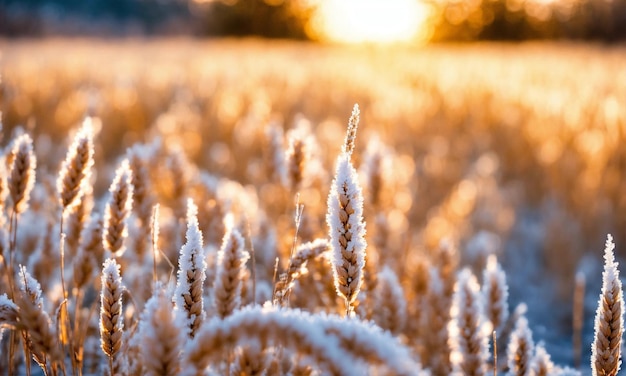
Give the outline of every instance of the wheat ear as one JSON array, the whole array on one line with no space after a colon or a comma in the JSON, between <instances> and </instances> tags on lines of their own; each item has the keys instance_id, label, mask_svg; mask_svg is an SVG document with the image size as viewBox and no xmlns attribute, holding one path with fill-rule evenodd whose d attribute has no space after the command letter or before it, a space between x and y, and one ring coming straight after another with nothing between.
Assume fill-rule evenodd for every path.
<instances>
[{"instance_id":1,"label":"wheat ear","mask_svg":"<svg viewBox=\"0 0 626 376\"><path fill-rule=\"evenodd\" d=\"M531 363L532 361L534 350L534 343L532 338L532 334L528 326L528 320L523 316L518 319L514 332L511 335L511 336L507 350L507 357L509 369L508 376L530 376L532 371Z\"/></svg>"},{"instance_id":2,"label":"wheat ear","mask_svg":"<svg viewBox=\"0 0 626 376\"><path fill-rule=\"evenodd\" d=\"M107 259L103 265L101 281L102 286L100 298L101 302L100 317L100 329L101 347L104 353L108 357L110 374L112 376L116 374L114 366L117 364L116 357L122 345L123 326L122 307L122 294L123 290L122 281L120 274L120 267L114 259Z\"/></svg>"},{"instance_id":3,"label":"wheat ear","mask_svg":"<svg viewBox=\"0 0 626 376\"><path fill-rule=\"evenodd\" d=\"M174 310L171 301L159 285L153 296L146 304L139 323L139 333L141 344L139 351L146 375L177 375L180 371L180 356L183 344L186 339L186 318L178 318L177 315L187 315L179 310Z\"/></svg>"},{"instance_id":4,"label":"wheat ear","mask_svg":"<svg viewBox=\"0 0 626 376\"><path fill-rule=\"evenodd\" d=\"M448 326L450 352L450 361L452 365L452 374L457 375L475 376L486 375L489 360L488 341L488 335L483 328L482 302L478 282L469 269L463 269L459 274L455 287L450 312L451 320Z\"/></svg>"},{"instance_id":5,"label":"wheat ear","mask_svg":"<svg viewBox=\"0 0 626 376\"><path fill-rule=\"evenodd\" d=\"M235 356L236 354L235 360L230 370L230 376L240 376L244 375L249 376L260 376L266 374L266 369L270 366L271 358L258 341L250 341L250 343L236 349Z\"/></svg>"},{"instance_id":6,"label":"wheat ear","mask_svg":"<svg viewBox=\"0 0 626 376\"><path fill-rule=\"evenodd\" d=\"M105 208L104 218L103 241L104 249L113 255L120 256L125 252L124 241L128 237L127 227L127 220L131 213L132 205L133 187L131 183L132 175L129 165L128 160L124 160L116 171L115 177L109 189L110 197Z\"/></svg>"},{"instance_id":7,"label":"wheat ear","mask_svg":"<svg viewBox=\"0 0 626 376\"><path fill-rule=\"evenodd\" d=\"M430 368L435 375L448 375L451 369L450 360L450 350L448 346L448 330L447 326L450 316L450 298L446 297L444 293L445 288L438 268L431 266L427 271L428 280L426 290L423 296L421 304L422 310L419 317L419 334L423 343L422 350L420 354L425 366Z\"/></svg>"},{"instance_id":8,"label":"wheat ear","mask_svg":"<svg viewBox=\"0 0 626 376\"><path fill-rule=\"evenodd\" d=\"M354 303L360 290L365 262L365 252L367 244L365 238L365 223L363 219L363 196L358 181L357 173L352 165L351 160L359 117L359 110L356 104L349 122L346 138L340 155L336 163L336 171L327 202L328 210L326 219L329 231L333 255L331 260L336 291L345 300L347 316L351 316L354 311Z\"/></svg>"},{"instance_id":9,"label":"wheat ear","mask_svg":"<svg viewBox=\"0 0 626 376\"><path fill-rule=\"evenodd\" d=\"M13 254L17 247L17 238L18 216L27 209L30 195L35 183L35 178L36 158L34 153L32 140L29 135L23 134L14 140L13 146L7 158L10 163L10 169L7 182L12 203L12 210L9 227L9 232L11 237L7 269L8 274L9 289L12 295L14 288L13 273Z\"/></svg>"},{"instance_id":10,"label":"wheat ear","mask_svg":"<svg viewBox=\"0 0 626 376\"><path fill-rule=\"evenodd\" d=\"M6 161L4 156L0 156L0 212L2 212L6 202L6 198L8 197L9 193L8 178L8 174Z\"/></svg>"},{"instance_id":11,"label":"wheat ear","mask_svg":"<svg viewBox=\"0 0 626 376\"><path fill-rule=\"evenodd\" d=\"M75 206L80 200L84 192L84 187L89 181L94 160L93 131L91 118L86 118L70 146L65 159L62 165L57 182L57 190L59 194L59 199L64 213Z\"/></svg>"},{"instance_id":12,"label":"wheat ear","mask_svg":"<svg viewBox=\"0 0 626 376\"><path fill-rule=\"evenodd\" d=\"M287 186L287 170L285 158L286 154L284 148L284 137L283 130L279 124L275 122L271 122L267 125L265 134L266 140L266 156L267 172L282 185Z\"/></svg>"},{"instance_id":13,"label":"wheat ear","mask_svg":"<svg viewBox=\"0 0 626 376\"><path fill-rule=\"evenodd\" d=\"M174 297L176 308L184 312L188 319L189 336L193 337L198 329L205 316L203 302L203 287L206 276L206 270L207 266L203 246L203 237L198 227L197 212L198 209L190 198L187 203L187 223L186 242L180 250L179 262L178 279Z\"/></svg>"},{"instance_id":14,"label":"wheat ear","mask_svg":"<svg viewBox=\"0 0 626 376\"><path fill-rule=\"evenodd\" d=\"M374 295L373 320L382 328L388 330L393 334L397 335L403 332L404 326L407 320L407 304L403 289L394 271L388 266L384 266L378 276L378 283Z\"/></svg>"},{"instance_id":15,"label":"wheat ear","mask_svg":"<svg viewBox=\"0 0 626 376\"><path fill-rule=\"evenodd\" d=\"M33 145L31 137L27 134L23 134L17 138L14 142L11 154L11 162L8 180L9 191L13 207L13 213L18 214L23 213L28 207L28 202L30 197L30 193L34 187L35 179L36 158L33 152Z\"/></svg>"},{"instance_id":16,"label":"wheat ear","mask_svg":"<svg viewBox=\"0 0 626 376\"><path fill-rule=\"evenodd\" d=\"M0 331L4 328L8 328L13 329L18 326L18 307L12 300L11 301L5 293L0 296Z\"/></svg>"},{"instance_id":17,"label":"wheat ear","mask_svg":"<svg viewBox=\"0 0 626 376\"><path fill-rule=\"evenodd\" d=\"M274 296L274 303L282 305L286 304L286 299L295 282L306 270L306 266L307 262L316 258L330 249L330 245L327 239L316 239L316 240L302 244L296 249L296 251L290 260L288 270L280 276L279 280L276 285Z\"/></svg>"},{"instance_id":18,"label":"wheat ear","mask_svg":"<svg viewBox=\"0 0 626 376\"><path fill-rule=\"evenodd\" d=\"M615 246L612 236L608 235L606 241L604 259L605 259L602 289L599 300L595 318L595 334L592 346L591 366L593 375L612 376L617 375L621 364L621 345L624 322L623 315L624 311L623 304L623 295L622 286L619 276L618 264L615 260L614 253Z\"/></svg>"},{"instance_id":19,"label":"wheat ear","mask_svg":"<svg viewBox=\"0 0 626 376\"><path fill-rule=\"evenodd\" d=\"M483 274L483 284L482 288L483 298L485 302L485 314L492 325L492 329L499 333L502 327L507 320L508 316L508 286L506 282L506 276L497 260L495 255L490 255L487 260L487 264Z\"/></svg>"},{"instance_id":20,"label":"wheat ear","mask_svg":"<svg viewBox=\"0 0 626 376\"><path fill-rule=\"evenodd\" d=\"M303 184L305 179L306 169L310 158L308 138L309 136L303 126L298 126L287 134L289 142L286 152L286 156L287 174L292 192L296 192L299 191Z\"/></svg>"},{"instance_id":21,"label":"wheat ear","mask_svg":"<svg viewBox=\"0 0 626 376\"><path fill-rule=\"evenodd\" d=\"M553 363L543 344L539 343L535 348L535 353L531 362L531 376L549 376L554 374L555 368Z\"/></svg>"},{"instance_id":22,"label":"wheat ear","mask_svg":"<svg viewBox=\"0 0 626 376\"><path fill-rule=\"evenodd\" d=\"M27 338L27 345L34 359L47 374L48 371L47 367L49 361L51 366L56 367L57 363L62 362L63 357L61 348L49 316L37 302L32 300L30 295L24 292L16 293L15 303L19 308L18 318L21 327L22 327Z\"/></svg>"},{"instance_id":23,"label":"wheat ear","mask_svg":"<svg viewBox=\"0 0 626 376\"><path fill-rule=\"evenodd\" d=\"M226 317L241 305L241 295L242 283L245 265L249 258L249 253L244 250L244 240L239 231L229 224L217 257L217 268L216 278L214 282L215 306L218 315L222 318Z\"/></svg>"}]
</instances>

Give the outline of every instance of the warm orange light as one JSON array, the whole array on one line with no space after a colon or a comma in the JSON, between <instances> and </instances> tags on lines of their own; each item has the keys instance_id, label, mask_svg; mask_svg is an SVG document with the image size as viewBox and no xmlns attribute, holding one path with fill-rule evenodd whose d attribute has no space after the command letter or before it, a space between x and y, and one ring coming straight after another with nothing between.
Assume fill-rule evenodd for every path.
<instances>
[{"instance_id":1,"label":"warm orange light","mask_svg":"<svg viewBox=\"0 0 626 376\"><path fill-rule=\"evenodd\" d=\"M429 15L429 7L419 0L327 0L320 2L319 12L315 21L315 26L322 39L338 42L353 43L365 43L372 42L376 43L405 42L425 39L426 29L426 21Z\"/></svg>"}]
</instances>

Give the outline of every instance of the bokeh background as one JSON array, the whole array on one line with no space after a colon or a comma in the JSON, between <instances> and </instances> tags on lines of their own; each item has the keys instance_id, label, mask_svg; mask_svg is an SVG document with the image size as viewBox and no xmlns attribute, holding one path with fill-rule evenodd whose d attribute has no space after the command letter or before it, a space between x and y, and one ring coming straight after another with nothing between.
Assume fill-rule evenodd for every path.
<instances>
[{"instance_id":1,"label":"bokeh background","mask_svg":"<svg viewBox=\"0 0 626 376\"><path fill-rule=\"evenodd\" d=\"M622 0L398 0L384 2L365 0L116 0L109 1L51 0L4 0L0 5L0 34L10 36L91 35L107 36L186 35L209 37L229 35L253 35L272 38L306 39L319 41L336 40L374 40L395 33L395 37L385 38L421 41L563 39L617 41L626 37L626 2Z\"/></svg>"}]
</instances>

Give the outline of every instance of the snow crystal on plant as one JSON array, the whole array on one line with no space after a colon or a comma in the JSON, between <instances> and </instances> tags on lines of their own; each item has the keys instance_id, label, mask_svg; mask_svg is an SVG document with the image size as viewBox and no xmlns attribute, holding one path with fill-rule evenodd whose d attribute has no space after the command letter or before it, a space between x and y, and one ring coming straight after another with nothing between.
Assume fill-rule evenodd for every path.
<instances>
[{"instance_id":1,"label":"snow crystal on plant","mask_svg":"<svg viewBox=\"0 0 626 376\"><path fill-rule=\"evenodd\" d=\"M33 302L39 307L42 307L43 301L41 287L38 281L31 276L23 265L19 265L19 282L18 280L20 290L27 293L31 298L35 298Z\"/></svg>"}]
</instances>

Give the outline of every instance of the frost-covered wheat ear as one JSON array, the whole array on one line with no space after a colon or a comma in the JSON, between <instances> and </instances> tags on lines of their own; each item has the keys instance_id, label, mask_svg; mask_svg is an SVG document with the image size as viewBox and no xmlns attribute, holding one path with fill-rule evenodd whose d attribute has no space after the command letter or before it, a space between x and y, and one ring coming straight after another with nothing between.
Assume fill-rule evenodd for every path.
<instances>
[{"instance_id":1,"label":"frost-covered wheat ear","mask_svg":"<svg viewBox=\"0 0 626 376\"><path fill-rule=\"evenodd\" d=\"M100 298L101 302L100 317L100 327L101 347L103 351L109 358L109 367L111 375L115 375L114 364L116 364L115 358L121 347L122 343L123 328L122 305L122 296L123 288L120 273L120 267L114 259L107 259L103 265L101 281L102 286Z\"/></svg>"},{"instance_id":2,"label":"frost-covered wheat ear","mask_svg":"<svg viewBox=\"0 0 626 376\"><path fill-rule=\"evenodd\" d=\"M103 245L105 250L116 256L120 256L125 252L124 239L128 236L127 229L127 220L130 215L132 207L133 187L131 183L132 175L128 161L124 160L116 171L114 179L110 187L110 196L105 208L104 218Z\"/></svg>"},{"instance_id":3,"label":"frost-covered wheat ear","mask_svg":"<svg viewBox=\"0 0 626 376\"><path fill-rule=\"evenodd\" d=\"M36 158L33 152L33 145L31 137L27 134L23 134L14 141L11 153L11 161L10 170L8 176L8 185L14 213L18 214L24 212L28 207L28 202L30 197L30 193L34 187L35 179Z\"/></svg>"},{"instance_id":4,"label":"frost-covered wheat ear","mask_svg":"<svg viewBox=\"0 0 626 376\"><path fill-rule=\"evenodd\" d=\"M502 327L508 318L508 286L506 282L506 276L497 260L495 255L490 255L487 260L487 264L483 274L483 284L482 291L485 303L485 313L492 325L492 329L499 333Z\"/></svg>"},{"instance_id":5,"label":"frost-covered wheat ear","mask_svg":"<svg viewBox=\"0 0 626 376\"><path fill-rule=\"evenodd\" d=\"M158 285L153 296L146 304L139 323L139 333L141 344L139 351L146 375L178 375L180 371L180 356L183 344L186 338L184 325L186 318L181 319L177 316L186 316L186 314L178 310L173 310L171 299L166 294L164 289Z\"/></svg>"},{"instance_id":6,"label":"frost-covered wheat ear","mask_svg":"<svg viewBox=\"0 0 626 376\"><path fill-rule=\"evenodd\" d=\"M617 376L621 363L620 355L623 328L624 324L623 315L624 311L623 304L623 295L622 286L619 276L618 264L615 260L614 253L615 246L612 236L608 235L605 247L605 252L604 256L605 262L603 274L603 283L595 318L595 336L592 348L591 364L593 375Z\"/></svg>"},{"instance_id":7,"label":"frost-covered wheat ear","mask_svg":"<svg viewBox=\"0 0 626 376\"><path fill-rule=\"evenodd\" d=\"M230 315L240 306L241 294L245 265L249 258L249 253L244 250L244 239L238 230L229 224L217 257L217 275L214 283L215 307L219 317L224 318Z\"/></svg>"},{"instance_id":8,"label":"frost-covered wheat ear","mask_svg":"<svg viewBox=\"0 0 626 376\"><path fill-rule=\"evenodd\" d=\"M64 212L77 204L80 200L84 192L84 186L89 183L93 161L94 150L93 141L93 131L91 118L86 118L82 126L76 135L71 145L63 162L57 182L57 190L59 194L59 200L62 206Z\"/></svg>"},{"instance_id":9,"label":"frost-covered wheat ear","mask_svg":"<svg viewBox=\"0 0 626 376\"><path fill-rule=\"evenodd\" d=\"M508 375L513 376L530 376L531 374L534 349L534 343L532 338L532 334L529 328L527 319L522 315L517 321L514 332L512 333L507 351L507 358L509 369Z\"/></svg>"},{"instance_id":10,"label":"frost-covered wheat ear","mask_svg":"<svg viewBox=\"0 0 626 376\"><path fill-rule=\"evenodd\" d=\"M452 375L462 375L471 376L486 375L489 356L487 335L483 329L482 303L478 284L476 279L469 269L465 269L460 272L455 286L452 305L450 310L451 320L448 326L450 350L451 348L450 359L453 370Z\"/></svg>"},{"instance_id":11,"label":"frost-covered wheat ear","mask_svg":"<svg viewBox=\"0 0 626 376\"><path fill-rule=\"evenodd\" d=\"M189 335L193 337L204 319L203 294L203 287L206 276L206 270L207 266L203 246L203 238L198 226L197 213L197 207L190 198L187 204L187 223L186 242L180 250L179 263L178 279L174 297L174 301L177 309L185 312L188 321Z\"/></svg>"},{"instance_id":12,"label":"frost-covered wheat ear","mask_svg":"<svg viewBox=\"0 0 626 376\"><path fill-rule=\"evenodd\" d=\"M326 217L331 242L332 252L331 261L335 287L339 295L344 298L348 314L353 313L353 304L357 297L362 283L363 270L365 263L365 253L367 244L365 238L365 223L363 219L363 197L356 171L352 164L351 159L358 124L359 112L358 106L356 104L349 122L348 130L342 151L337 160L335 174L327 202L328 211Z\"/></svg>"}]
</instances>

